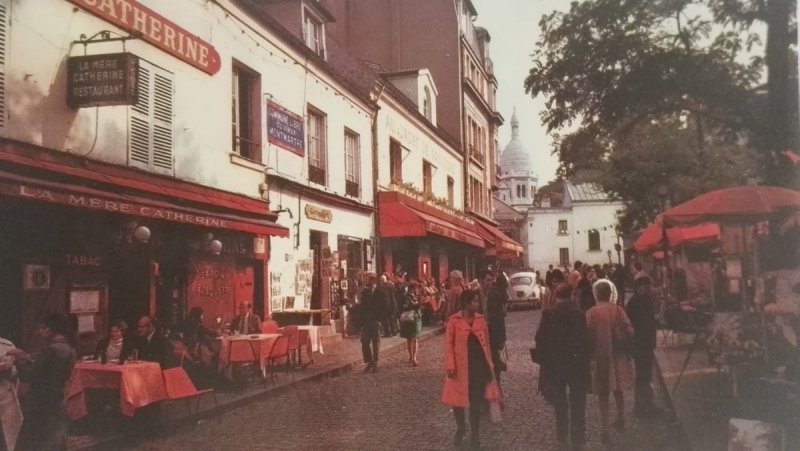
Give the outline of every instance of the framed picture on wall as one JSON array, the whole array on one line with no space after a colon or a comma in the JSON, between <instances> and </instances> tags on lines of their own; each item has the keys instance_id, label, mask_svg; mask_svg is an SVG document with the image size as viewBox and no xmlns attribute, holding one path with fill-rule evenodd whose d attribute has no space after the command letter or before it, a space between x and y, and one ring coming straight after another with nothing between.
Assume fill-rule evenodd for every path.
<instances>
[{"instance_id":1,"label":"framed picture on wall","mask_svg":"<svg viewBox=\"0 0 800 451\"><path fill-rule=\"evenodd\" d=\"M51 282L50 277L50 267L47 265L39 265L29 264L23 266L23 287L25 291L47 290L50 289Z\"/></svg>"}]
</instances>

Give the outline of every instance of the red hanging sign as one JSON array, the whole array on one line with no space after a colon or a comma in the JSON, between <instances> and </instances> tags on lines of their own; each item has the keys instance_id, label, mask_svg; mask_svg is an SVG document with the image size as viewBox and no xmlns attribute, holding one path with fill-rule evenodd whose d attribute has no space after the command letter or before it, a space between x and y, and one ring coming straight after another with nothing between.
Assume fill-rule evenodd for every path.
<instances>
[{"instance_id":1,"label":"red hanging sign","mask_svg":"<svg viewBox=\"0 0 800 451\"><path fill-rule=\"evenodd\" d=\"M132 34L137 34L145 41L210 75L214 75L220 69L221 61L220 56L213 46L152 10L134 0L67 0L70 2Z\"/></svg>"}]
</instances>

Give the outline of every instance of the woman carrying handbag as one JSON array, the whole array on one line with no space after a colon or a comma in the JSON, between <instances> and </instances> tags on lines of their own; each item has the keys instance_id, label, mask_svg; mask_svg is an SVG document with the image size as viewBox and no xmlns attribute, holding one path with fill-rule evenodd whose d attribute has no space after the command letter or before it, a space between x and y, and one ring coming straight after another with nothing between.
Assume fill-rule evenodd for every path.
<instances>
[{"instance_id":1,"label":"woman carrying handbag","mask_svg":"<svg viewBox=\"0 0 800 451\"><path fill-rule=\"evenodd\" d=\"M616 429L620 430L624 429L624 402L623 391L631 388L633 384L633 368L627 348L633 333L633 327L624 311L620 306L610 302L613 294L611 282L606 279L600 279L594 284L593 289L597 304L586 312L586 319L593 350L592 365L592 392L598 396L601 415L602 431L602 440L605 444L610 442L608 429L610 409L609 402L609 394L613 391L616 407L616 419L613 424Z\"/></svg>"},{"instance_id":2,"label":"woman carrying handbag","mask_svg":"<svg viewBox=\"0 0 800 451\"><path fill-rule=\"evenodd\" d=\"M418 295L421 286L415 280L409 283L403 296L400 308L400 336L407 339L407 349L409 356L409 363L413 366L418 366L417 356L419 345L418 337L421 331L422 325L420 310L420 303Z\"/></svg>"}]
</instances>

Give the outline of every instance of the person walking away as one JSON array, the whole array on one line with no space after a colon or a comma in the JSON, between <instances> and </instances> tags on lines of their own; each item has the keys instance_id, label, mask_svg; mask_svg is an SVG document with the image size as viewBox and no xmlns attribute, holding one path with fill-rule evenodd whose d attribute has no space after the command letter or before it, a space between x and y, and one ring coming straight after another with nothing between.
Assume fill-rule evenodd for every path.
<instances>
[{"instance_id":1,"label":"person walking away","mask_svg":"<svg viewBox=\"0 0 800 451\"><path fill-rule=\"evenodd\" d=\"M17 387L17 374L15 366L15 358L7 352L15 349L15 345L10 341L0 337L0 450L5 451L14 451L21 427L23 421L23 417L18 398Z\"/></svg>"},{"instance_id":2,"label":"person walking away","mask_svg":"<svg viewBox=\"0 0 800 451\"><path fill-rule=\"evenodd\" d=\"M585 444L585 406L590 372L591 344L584 314L571 299L572 287L567 283L562 283L554 290L557 300L553 308L543 311L541 321L536 334L536 349L539 356L541 389L547 402L555 409L557 437L562 447L566 447L570 438L572 450L581 450Z\"/></svg>"},{"instance_id":3,"label":"person walking away","mask_svg":"<svg viewBox=\"0 0 800 451\"><path fill-rule=\"evenodd\" d=\"M585 268L574 287L576 294L577 303L582 311L586 312L595 305L594 295L592 289L592 282L589 277L589 271Z\"/></svg>"},{"instance_id":4,"label":"person walking away","mask_svg":"<svg viewBox=\"0 0 800 451\"><path fill-rule=\"evenodd\" d=\"M551 308L556 304L555 288L565 281L564 274L558 269L553 269L551 276L551 286L545 296L542 296L542 311Z\"/></svg>"},{"instance_id":5,"label":"person walking away","mask_svg":"<svg viewBox=\"0 0 800 451\"><path fill-rule=\"evenodd\" d=\"M634 285L635 293L627 304L627 314L634 328L634 334L632 342L632 355L635 367L634 414L641 417L649 417L659 413L653 402L653 391L651 385L653 370L654 351L657 340L657 333L656 310L651 291L651 280L645 276L635 280Z\"/></svg>"},{"instance_id":6,"label":"person walking away","mask_svg":"<svg viewBox=\"0 0 800 451\"><path fill-rule=\"evenodd\" d=\"M409 363L413 366L418 366L417 355L419 344L418 337L421 331L422 325L420 310L421 303L419 299L420 287L418 283L412 281L407 287L406 293L404 294L400 309L400 336L406 339L409 358Z\"/></svg>"},{"instance_id":7,"label":"person walking away","mask_svg":"<svg viewBox=\"0 0 800 451\"><path fill-rule=\"evenodd\" d=\"M24 419L16 447L16 451L46 451L67 450L67 423L64 399L66 385L72 373L77 354L67 339L68 333L67 319L62 315L48 315L36 330L36 335L47 343L39 353L30 355L17 348L7 351L7 355L14 356L16 366L20 373L21 379L29 384L29 388L23 400L22 407Z\"/></svg>"},{"instance_id":8,"label":"person walking away","mask_svg":"<svg viewBox=\"0 0 800 451\"><path fill-rule=\"evenodd\" d=\"M623 309L610 301L612 293L611 284L607 279L598 280L594 288L597 304L586 313L586 319L593 351L591 364L593 393L599 396L602 430L602 442L610 443L608 428L609 422L609 394L613 391L616 407L616 419L613 424L616 429L620 430L624 429L624 400L623 391L632 387L633 369L629 357L619 344L631 338L633 334L633 327Z\"/></svg>"},{"instance_id":9,"label":"person walking away","mask_svg":"<svg viewBox=\"0 0 800 451\"><path fill-rule=\"evenodd\" d=\"M621 264L615 264L612 271L611 279L619 295L618 299L617 304L624 308L625 308L625 297L626 289L625 285L626 279L625 271Z\"/></svg>"},{"instance_id":10,"label":"person walking away","mask_svg":"<svg viewBox=\"0 0 800 451\"><path fill-rule=\"evenodd\" d=\"M493 285L488 294L487 299L487 304L489 339L491 353L494 366L494 373L496 382L500 387L500 373L507 370L507 362L502 360L502 354L506 341L506 326L505 322L508 284L508 280L504 273L499 273L495 280Z\"/></svg>"},{"instance_id":11,"label":"person walking away","mask_svg":"<svg viewBox=\"0 0 800 451\"><path fill-rule=\"evenodd\" d=\"M460 296L464 292L463 276L460 270L454 270L450 272L449 281L450 286L445 296L446 308L444 317L446 322L448 318L457 312L460 308L459 302Z\"/></svg>"},{"instance_id":12,"label":"person walking away","mask_svg":"<svg viewBox=\"0 0 800 451\"><path fill-rule=\"evenodd\" d=\"M377 286L377 275L371 272L366 274L365 279L365 286L360 297L360 312L362 323L361 338L362 354L365 365L364 371L367 372L377 373L380 343L381 327L381 321L385 314L388 302L386 291Z\"/></svg>"},{"instance_id":13,"label":"person walking away","mask_svg":"<svg viewBox=\"0 0 800 451\"><path fill-rule=\"evenodd\" d=\"M480 312L480 292L467 289L460 297L461 310L448 319L445 335L444 363L446 374L443 389L442 402L453 410L457 428L454 439L455 446L459 447L466 433L465 410L469 407L471 444L474 449L479 448L480 435L479 431L480 411L483 401L500 401L499 389L493 379L493 368L489 346L488 327L485 318Z\"/></svg>"},{"instance_id":14,"label":"person walking away","mask_svg":"<svg viewBox=\"0 0 800 451\"><path fill-rule=\"evenodd\" d=\"M584 270L583 265L581 261L576 261L572 271L568 273L567 280L572 286L574 291L577 287L578 283L582 277L582 271Z\"/></svg>"},{"instance_id":15,"label":"person walking away","mask_svg":"<svg viewBox=\"0 0 800 451\"><path fill-rule=\"evenodd\" d=\"M396 320L395 318L397 315L399 300L397 295L397 291L394 285L390 282L388 273L383 273L380 277L380 288L385 291L387 298L387 306L385 314L382 320L382 331L384 337L392 337L397 333Z\"/></svg>"},{"instance_id":16,"label":"person walking away","mask_svg":"<svg viewBox=\"0 0 800 451\"><path fill-rule=\"evenodd\" d=\"M479 289L480 293L481 312L484 316L488 316L487 304L488 298L488 294L494 282L495 277L495 273L490 269L486 269L480 272L479 279L478 278L480 285Z\"/></svg>"}]
</instances>

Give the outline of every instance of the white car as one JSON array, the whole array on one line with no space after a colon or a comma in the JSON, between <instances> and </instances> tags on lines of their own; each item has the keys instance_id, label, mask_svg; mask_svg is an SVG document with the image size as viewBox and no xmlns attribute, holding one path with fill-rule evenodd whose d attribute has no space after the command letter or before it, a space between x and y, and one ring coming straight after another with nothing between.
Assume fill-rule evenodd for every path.
<instances>
[{"instance_id":1,"label":"white car","mask_svg":"<svg viewBox=\"0 0 800 451\"><path fill-rule=\"evenodd\" d=\"M536 274L533 272L519 272L514 274L509 278L508 299L508 308L511 309L514 307L528 307L536 309L541 308L542 304L540 287L536 282Z\"/></svg>"}]
</instances>

